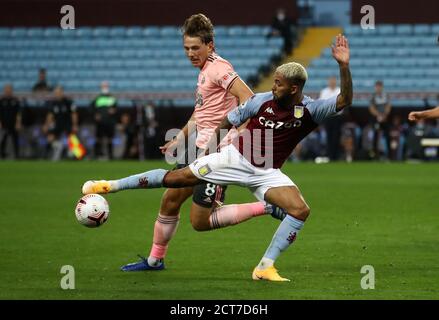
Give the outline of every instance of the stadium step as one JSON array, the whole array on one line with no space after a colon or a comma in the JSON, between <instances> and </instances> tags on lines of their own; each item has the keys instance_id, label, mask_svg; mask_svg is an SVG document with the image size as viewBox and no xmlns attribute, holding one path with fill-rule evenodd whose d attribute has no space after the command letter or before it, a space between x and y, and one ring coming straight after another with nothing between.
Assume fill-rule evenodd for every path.
<instances>
[{"instance_id":1,"label":"stadium step","mask_svg":"<svg viewBox=\"0 0 439 320\"><path fill-rule=\"evenodd\" d=\"M338 27L311 27L306 29L297 47L295 47L292 54L284 58L281 63L285 63L294 61L300 63L305 67L308 66L312 59L319 57L324 49L330 46L337 34L342 33L342 29ZM273 72L268 77L264 78L255 89L255 92L263 92L271 90L272 84Z\"/></svg>"}]
</instances>

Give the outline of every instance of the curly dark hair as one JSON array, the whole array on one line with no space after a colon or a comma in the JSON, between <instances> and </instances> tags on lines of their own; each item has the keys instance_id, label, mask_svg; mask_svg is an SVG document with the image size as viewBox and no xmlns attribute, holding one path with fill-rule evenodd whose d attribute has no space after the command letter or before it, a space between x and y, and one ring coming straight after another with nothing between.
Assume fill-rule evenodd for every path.
<instances>
[{"instance_id":1,"label":"curly dark hair","mask_svg":"<svg viewBox=\"0 0 439 320\"><path fill-rule=\"evenodd\" d=\"M208 44L208 43L213 41L214 37L214 28L212 23L208 17L203 14L199 13L200 14L195 14L189 17L185 22L182 29L183 36L195 37L199 37L204 44Z\"/></svg>"}]
</instances>

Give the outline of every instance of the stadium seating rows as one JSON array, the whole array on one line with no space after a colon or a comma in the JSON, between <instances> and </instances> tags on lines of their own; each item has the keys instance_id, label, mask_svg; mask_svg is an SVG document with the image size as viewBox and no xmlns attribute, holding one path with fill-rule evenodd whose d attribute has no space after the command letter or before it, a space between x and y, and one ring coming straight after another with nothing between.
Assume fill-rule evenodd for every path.
<instances>
[{"instance_id":1,"label":"stadium seating rows","mask_svg":"<svg viewBox=\"0 0 439 320\"><path fill-rule=\"evenodd\" d=\"M344 32L349 40L351 51L351 67L355 91L372 91L376 80L383 80L387 92L437 92L439 88L439 48L437 44L437 36L439 32L439 24L430 25L424 24L414 25L402 24L400 25L377 25L375 29L363 29L358 25L349 25L344 28ZM331 48L326 48L322 52L320 57L312 61L308 69L309 80L306 86L307 91L319 92L322 87L326 86L327 78L332 75L338 75L337 65L331 55ZM424 102L420 99L396 101L396 104L406 104L422 106Z\"/></svg>"},{"instance_id":2,"label":"stadium seating rows","mask_svg":"<svg viewBox=\"0 0 439 320\"><path fill-rule=\"evenodd\" d=\"M47 68L49 81L53 84L62 84L67 91L97 91L102 80L109 80L113 91L131 91L154 92L167 91L186 92L195 90L198 71L192 67L184 55L180 29L173 26L157 27L153 26L139 27L83 27L72 30L63 30L55 27L41 28L0 28L0 84L12 82L16 91L30 91L37 78L38 68ZM269 63L271 58L281 52L282 40L277 37L266 39L270 28L266 26L219 26L215 28L217 52L225 58L231 61L242 78L246 80L257 72L260 67Z\"/></svg>"},{"instance_id":3,"label":"stadium seating rows","mask_svg":"<svg viewBox=\"0 0 439 320\"><path fill-rule=\"evenodd\" d=\"M114 91L165 92L191 92L195 89L198 71L192 67L184 56L180 31L178 27L137 26L133 27L83 27L72 30L63 30L57 27L39 28L0 28L0 85L11 81L17 91L29 91L37 79L37 70L42 67L47 68L50 84L63 84L67 91L96 92L102 80L109 80ZM439 64L439 48L437 44L439 24L401 25L379 25L374 29L363 29L356 25L345 26L344 32L348 36L351 48L351 64L355 92L372 91L375 80L384 80L386 90L392 92L420 91L431 92L438 90ZM217 52L232 62L239 74L246 80L254 74L275 55L280 54L282 42L280 38L265 38L271 28L267 26L219 26L215 28ZM331 48L325 48L318 59L313 60L308 69L309 79L306 86L308 92L318 92L324 87L329 76L338 74L337 66L331 56ZM177 99L180 105L189 101ZM418 104L421 99L411 100Z\"/></svg>"}]
</instances>

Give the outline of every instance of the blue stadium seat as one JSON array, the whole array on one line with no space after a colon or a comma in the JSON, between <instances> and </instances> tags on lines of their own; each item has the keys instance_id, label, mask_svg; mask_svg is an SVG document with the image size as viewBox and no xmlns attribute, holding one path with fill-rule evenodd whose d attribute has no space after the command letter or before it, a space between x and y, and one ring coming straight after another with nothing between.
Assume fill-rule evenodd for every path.
<instances>
[{"instance_id":1,"label":"blue stadium seat","mask_svg":"<svg viewBox=\"0 0 439 320\"><path fill-rule=\"evenodd\" d=\"M409 44L407 40L412 38L403 37L399 37L391 36L392 37L388 37L382 38L382 45L390 47L409 46L413 45L411 44Z\"/></svg>"},{"instance_id":2,"label":"blue stadium seat","mask_svg":"<svg viewBox=\"0 0 439 320\"><path fill-rule=\"evenodd\" d=\"M421 91L437 91L439 88L438 82L433 79L429 78L426 79L419 79L415 81L414 80L413 86L417 89Z\"/></svg>"},{"instance_id":3,"label":"blue stadium seat","mask_svg":"<svg viewBox=\"0 0 439 320\"><path fill-rule=\"evenodd\" d=\"M112 85L112 90L117 92L120 91L135 91L133 87L134 87L133 82L129 80L116 80Z\"/></svg>"},{"instance_id":4,"label":"blue stadium seat","mask_svg":"<svg viewBox=\"0 0 439 320\"><path fill-rule=\"evenodd\" d=\"M132 69L134 70L129 70L127 73L127 78L132 79L145 79L147 76L147 71L139 69Z\"/></svg>"},{"instance_id":5,"label":"blue stadium seat","mask_svg":"<svg viewBox=\"0 0 439 320\"><path fill-rule=\"evenodd\" d=\"M214 30L215 34L215 36L216 38L224 36L227 36L228 34L228 28L224 26L216 26Z\"/></svg>"},{"instance_id":6,"label":"blue stadium seat","mask_svg":"<svg viewBox=\"0 0 439 320\"><path fill-rule=\"evenodd\" d=\"M430 68L425 70L425 74L427 77L431 77L436 78L434 77L439 77L439 68Z\"/></svg>"},{"instance_id":7,"label":"blue stadium seat","mask_svg":"<svg viewBox=\"0 0 439 320\"><path fill-rule=\"evenodd\" d=\"M94 74L94 78L104 80L110 79L112 74L110 73L113 71L106 69L102 69L104 70L93 70Z\"/></svg>"},{"instance_id":8,"label":"blue stadium seat","mask_svg":"<svg viewBox=\"0 0 439 320\"><path fill-rule=\"evenodd\" d=\"M370 58L368 59L364 59L363 61L363 65L367 67L377 67L379 66L381 61L383 60L381 59Z\"/></svg>"},{"instance_id":9,"label":"blue stadium seat","mask_svg":"<svg viewBox=\"0 0 439 320\"><path fill-rule=\"evenodd\" d=\"M160 29L158 27L150 26L144 28L142 33L144 37L155 38L160 36Z\"/></svg>"},{"instance_id":10,"label":"blue stadium seat","mask_svg":"<svg viewBox=\"0 0 439 320\"><path fill-rule=\"evenodd\" d=\"M44 30L43 34L44 33L45 38L50 39L55 39L60 37L61 33L61 29L58 27L48 27Z\"/></svg>"},{"instance_id":11,"label":"blue stadium seat","mask_svg":"<svg viewBox=\"0 0 439 320\"><path fill-rule=\"evenodd\" d=\"M119 51L119 57L121 57L123 59L129 59L137 57L137 51L135 50L126 49L126 50Z\"/></svg>"},{"instance_id":12,"label":"blue stadium seat","mask_svg":"<svg viewBox=\"0 0 439 320\"><path fill-rule=\"evenodd\" d=\"M384 25L378 25L376 26L378 33L378 34L383 35L390 35L395 33L395 27L396 26L388 24L390 25L382 24Z\"/></svg>"},{"instance_id":13,"label":"blue stadium seat","mask_svg":"<svg viewBox=\"0 0 439 320\"><path fill-rule=\"evenodd\" d=\"M283 43L283 42L282 38L278 37L273 37L269 39L267 44L266 45L270 47L274 47L280 49L282 47Z\"/></svg>"},{"instance_id":14,"label":"blue stadium seat","mask_svg":"<svg viewBox=\"0 0 439 320\"><path fill-rule=\"evenodd\" d=\"M389 69L387 72L388 77L395 78L402 78L406 76L407 76L408 71L406 70L410 70L412 69L404 68L399 68L397 69Z\"/></svg>"},{"instance_id":15,"label":"blue stadium seat","mask_svg":"<svg viewBox=\"0 0 439 320\"><path fill-rule=\"evenodd\" d=\"M361 36L363 37L370 38L374 37L379 36L377 28L371 29L368 28L366 29L361 28Z\"/></svg>"},{"instance_id":16,"label":"blue stadium seat","mask_svg":"<svg viewBox=\"0 0 439 320\"><path fill-rule=\"evenodd\" d=\"M419 45L424 46L429 46L436 45L438 40L438 35L433 35L429 36L423 36L418 38L418 41Z\"/></svg>"},{"instance_id":17,"label":"blue stadium seat","mask_svg":"<svg viewBox=\"0 0 439 320\"><path fill-rule=\"evenodd\" d=\"M396 86L401 89L413 89L417 84L418 83L422 81L418 79L409 79L405 78L403 79L395 79L396 81Z\"/></svg>"},{"instance_id":18,"label":"blue stadium seat","mask_svg":"<svg viewBox=\"0 0 439 320\"><path fill-rule=\"evenodd\" d=\"M27 35L27 30L26 28L16 27L18 28L14 28L11 30L10 37L13 38L17 39L18 38L25 38Z\"/></svg>"},{"instance_id":19,"label":"blue stadium seat","mask_svg":"<svg viewBox=\"0 0 439 320\"><path fill-rule=\"evenodd\" d=\"M411 35L413 33L413 29L412 25L408 24L401 24L396 26L396 34L401 35Z\"/></svg>"},{"instance_id":20,"label":"blue stadium seat","mask_svg":"<svg viewBox=\"0 0 439 320\"><path fill-rule=\"evenodd\" d=\"M369 68L371 77L375 78L376 79L384 79L389 76L390 72L391 69L383 68L380 67L376 68L372 68L374 69Z\"/></svg>"},{"instance_id":21,"label":"blue stadium seat","mask_svg":"<svg viewBox=\"0 0 439 320\"><path fill-rule=\"evenodd\" d=\"M78 80L67 80L69 81L65 81L63 85L66 92L67 91L81 91L82 89L82 81Z\"/></svg>"},{"instance_id":22,"label":"blue stadium seat","mask_svg":"<svg viewBox=\"0 0 439 320\"><path fill-rule=\"evenodd\" d=\"M35 39L36 38L40 38L44 37L44 29L40 27L32 27L34 28L29 28L27 31L27 37Z\"/></svg>"},{"instance_id":23,"label":"blue stadium seat","mask_svg":"<svg viewBox=\"0 0 439 320\"><path fill-rule=\"evenodd\" d=\"M416 66L417 62L417 59L413 58L399 58L401 59L396 59L398 63L399 66L406 67L408 68Z\"/></svg>"},{"instance_id":24,"label":"blue stadium seat","mask_svg":"<svg viewBox=\"0 0 439 320\"><path fill-rule=\"evenodd\" d=\"M393 56L402 57L406 57L410 55L411 51L411 49L409 48L401 48L397 47L399 48L386 48L387 51L388 49L387 56L389 57Z\"/></svg>"},{"instance_id":25,"label":"blue stadium seat","mask_svg":"<svg viewBox=\"0 0 439 320\"><path fill-rule=\"evenodd\" d=\"M413 27L413 33L416 35L426 35L431 33L431 29L430 25L426 24L418 24Z\"/></svg>"},{"instance_id":26,"label":"blue stadium seat","mask_svg":"<svg viewBox=\"0 0 439 320\"><path fill-rule=\"evenodd\" d=\"M81 83L82 90L90 92L95 92L99 90L101 81L97 80L82 80Z\"/></svg>"},{"instance_id":27,"label":"blue stadium seat","mask_svg":"<svg viewBox=\"0 0 439 320\"><path fill-rule=\"evenodd\" d=\"M0 39L8 39L10 37L11 29L9 28L4 27L0 27Z\"/></svg>"},{"instance_id":28,"label":"blue stadium seat","mask_svg":"<svg viewBox=\"0 0 439 320\"><path fill-rule=\"evenodd\" d=\"M439 46L431 48L430 47L428 48L420 48L425 50L426 54L430 55L430 56L438 58L439 56Z\"/></svg>"},{"instance_id":29,"label":"blue stadium seat","mask_svg":"<svg viewBox=\"0 0 439 320\"><path fill-rule=\"evenodd\" d=\"M127 47L135 49L141 49L146 47L146 45L143 37L138 37L140 38L132 38L124 39L125 45Z\"/></svg>"},{"instance_id":30,"label":"blue stadium seat","mask_svg":"<svg viewBox=\"0 0 439 320\"><path fill-rule=\"evenodd\" d=\"M142 61L139 59L127 59L122 62L124 68L126 68L129 70L136 70L142 67Z\"/></svg>"},{"instance_id":31,"label":"blue stadium seat","mask_svg":"<svg viewBox=\"0 0 439 320\"><path fill-rule=\"evenodd\" d=\"M399 59L389 58L385 59L381 59L380 64L381 66L386 67L395 67L399 65Z\"/></svg>"},{"instance_id":32,"label":"blue stadium seat","mask_svg":"<svg viewBox=\"0 0 439 320\"><path fill-rule=\"evenodd\" d=\"M62 38L66 39L70 39L75 38L77 33L76 29L61 29L61 30L60 34ZM68 44L72 43L69 40Z\"/></svg>"},{"instance_id":33,"label":"blue stadium seat","mask_svg":"<svg viewBox=\"0 0 439 320\"><path fill-rule=\"evenodd\" d=\"M327 80L325 79L309 79L309 85L314 87L315 86L320 87L321 89L325 87L327 84Z\"/></svg>"},{"instance_id":34,"label":"blue stadium seat","mask_svg":"<svg viewBox=\"0 0 439 320\"><path fill-rule=\"evenodd\" d=\"M331 47L330 49L329 47L322 50L324 51L321 52L321 56L324 57L331 57L332 53Z\"/></svg>"},{"instance_id":35,"label":"blue stadium seat","mask_svg":"<svg viewBox=\"0 0 439 320\"><path fill-rule=\"evenodd\" d=\"M81 27L76 29L76 36L80 38L91 38L93 35L93 29L89 27Z\"/></svg>"},{"instance_id":36,"label":"blue stadium seat","mask_svg":"<svg viewBox=\"0 0 439 320\"><path fill-rule=\"evenodd\" d=\"M371 70L368 68L362 69L364 68L359 68L361 69L354 69L351 71L352 75L352 77L357 78L369 78L371 74ZM323 76L322 74L321 76Z\"/></svg>"},{"instance_id":37,"label":"blue stadium seat","mask_svg":"<svg viewBox=\"0 0 439 320\"><path fill-rule=\"evenodd\" d=\"M15 91L27 91L31 90L33 83L29 81L23 81L17 80L19 81L13 81L13 86Z\"/></svg>"},{"instance_id":38,"label":"blue stadium seat","mask_svg":"<svg viewBox=\"0 0 439 320\"><path fill-rule=\"evenodd\" d=\"M137 51L137 57L140 58L149 58L153 56L154 50L150 49L140 49L135 51Z\"/></svg>"},{"instance_id":39,"label":"blue stadium seat","mask_svg":"<svg viewBox=\"0 0 439 320\"><path fill-rule=\"evenodd\" d=\"M228 28L228 35L233 37L240 36L240 37L245 35L245 31L244 27L240 26L232 26Z\"/></svg>"},{"instance_id":40,"label":"blue stadium seat","mask_svg":"<svg viewBox=\"0 0 439 320\"><path fill-rule=\"evenodd\" d=\"M124 79L129 78L129 72L125 69L115 69L111 71L110 72L111 76L110 77L114 79Z\"/></svg>"},{"instance_id":41,"label":"blue stadium seat","mask_svg":"<svg viewBox=\"0 0 439 320\"><path fill-rule=\"evenodd\" d=\"M252 26L247 26L244 31L244 34L247 36L265 36L263 27L262 26L254 25Z\"/></svg>"},{"instance_id":42,"label":"blue stadium seat","mask_svg":"<svg viewBox=\"0 0 439 320\"><path fill-rule=\"evenodd\" d=\"M92 32L94 37L98 38L102 38L107 37L109 36L110 30L108 27L95 27Z\"/></svg>"},{"instance_id":43,"label":"blue stadium seat","mask_svg":"<svg viewBox=\"0 0 439 320\"><path fill-rule=\"evenodd\" d=\"M350 62L350 64L353 69L354 70L359 67L364 67L364 60L360 58L352 58ZM325 60L325 66L330 63L330 60L327 60L327 63Z\"/></svg>"},{"instance_id":44,"label":"blue stadium seat","mask_svg":"<svg viewBox=\"0 0 439 320\"><path fill-rule=\"evenodd\" d=\"M423 59L418 59L416 60L416 64L420 67L426 69L426 68L435 67L435 66L439 67L439 63L435 63L437 62L437 59L429 58L425 58Z\"/></svg>"},{"instance_id":45,"label":"blue stadium seat","mask_svg":"<svg viewBox=\"0 0 439 320\"><path fill-rule=\"evenodd\" d=\"M0 40L0 50L8 50L10 48L14 48L12 47L16 44L13 42L9 41L5 38L1 39Z\"/></svg>"},{"instance_id":46,"label":"blue stadium seat","mask_svg":"<svg viewBox=\"0 0 439 320\"><path fill-rule=\"evenodd\" d=\"M141 38L143 35L143 28L139 26L135 26L137 27L128 27L126 30L126 36L132 38Z\"/></svg>"},{"instance_id":47,"label":"blue stadium seat","mask_svg":"<svg viewBox=\"0 0 439 320\"><path fill-rule=\"evenodd\" d=\"M400 99L398 100L392 100L392 106L395 107L408 107L406 106L415 107L420 107L424 106L424 103L422 99Z\"/></svg>"},{"instance_id":48,"label":"blue stadium seat","mask_svg":"<svg viewBox=\"0 0 439 320\"><path fill-rule=\"evenodd\" d=\"M360 35L362 32L361 27L358 25L348 25L344 27L344 31L345 35L349 38L352 36Z\"/></svg>"},{"instance_id":49,"label":"blue stadium seat","mask_svg":"<svg viewBox=\"0 0 439 320\"><path fill-rule=\"evenodd\" d=\"M109 36L113 38L124 38L126 33L126 28L124 27L112 27L109 32Z\"/></svg>"},{"instance_id":50,"label":"blue stadium seat","mask_svg":"<svg viewBox=\"0 0 439 320\"><path fill-rule=\"evenodd\" d=\"M160 30L160 34L163 38L174 37L181 37L180 30L178 27L168 26L164 27L163 26Z\"/></svg>"},{"instance_id":51,"label":"blue stadium seat","mask_svg":"<svg viewBox=\"0 0 439 320\"><path fill-rule=\"evenodd\" d=\"M410 68L405 70L406 76L411 77L416 79L420 78L424 78L426 75L426 70L423 68Z\"/></svg>"}]
</instances>

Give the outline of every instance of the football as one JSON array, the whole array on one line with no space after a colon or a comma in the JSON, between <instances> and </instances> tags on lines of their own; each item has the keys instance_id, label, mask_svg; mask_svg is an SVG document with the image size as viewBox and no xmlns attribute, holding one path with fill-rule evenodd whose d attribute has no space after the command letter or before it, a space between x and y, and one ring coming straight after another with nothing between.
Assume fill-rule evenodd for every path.
<instances>
[{"instance_id":1,"label":"football","mask_svg":"<svg viewBox=\"0 0 439 320\"><path fill-rule=\"evenodd\" d=\"M89 227L96 227L100 226L107 221L110 212L108 203L105 198L98 194L89 194L80 198L76 206L75 211L75 215L78 221L83 225Z\"/></svg>"}]
</instances>

